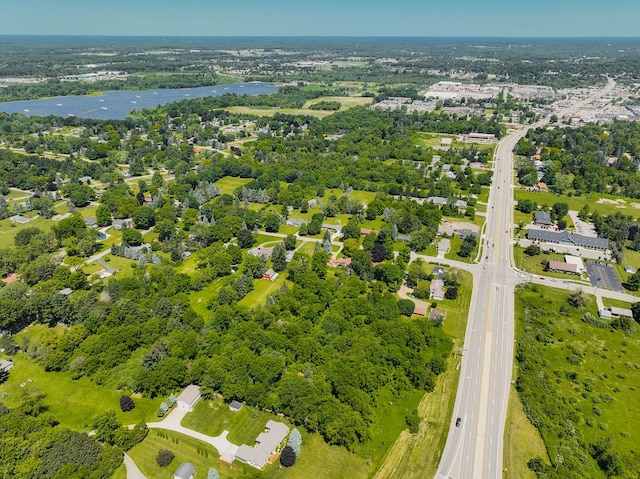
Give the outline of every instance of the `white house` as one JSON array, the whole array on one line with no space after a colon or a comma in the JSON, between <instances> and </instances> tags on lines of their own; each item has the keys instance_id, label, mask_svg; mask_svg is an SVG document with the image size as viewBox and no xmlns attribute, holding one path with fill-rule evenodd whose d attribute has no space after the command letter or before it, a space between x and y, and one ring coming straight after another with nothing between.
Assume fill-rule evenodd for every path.
<instances>
[{"instance_id":1,"label":"white house","mask_svg":"<svg viewBox=\"0 0 640 479\"><path fill-rule=\"evenodd\" d=\"M187 410L192 411L195 405L201 397L201 393L199 387L196 385L190 384L192 385L188 385L176 399L178 408Z\"/></svg>"}]
</instances>

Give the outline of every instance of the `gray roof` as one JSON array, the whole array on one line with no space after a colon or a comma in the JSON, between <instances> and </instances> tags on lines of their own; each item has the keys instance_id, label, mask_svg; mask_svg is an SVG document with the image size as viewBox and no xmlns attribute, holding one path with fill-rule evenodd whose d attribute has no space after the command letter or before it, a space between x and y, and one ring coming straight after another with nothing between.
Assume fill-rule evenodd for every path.
<instances>
[{"instance_id":1,"label":"gray roof","mask_svg":"<svg viewBox=\"0 0 640 479\"><path fill-rule=\"evenodd\" d=\"M266 431L259 434L256 440L256 444L253 448L244 444L239 447L235 457L256 467L261 469L268 461L271 454L286 437L289 432L289 428L285 424L271 420L266 423Z\"/></svg>"},{"instance_id":2,"label":"gray roof","mask_svg":"<svg viewBox=\"0 0 640 479\"><path fill-rule=\"evenodd\" d=\"M613 316L627 316L625 317L633 318L632 310L628 309L622 308L612 306L612 307L609 308Z\"/></svg>"},{"instance_id":3,"label":"gray roof","mask_svg":"<svg viewBox=\"0 0 640 479\"><path fill-rule=\"evenodd\" d=\"M0 371L8 371L14 367L14 363L10 360L8 360L0 359Z\"/></svg>"},{"instance_id":4,"label":"gray roof","mask_svg":"<svg viewBox=\"0 0 640 479\"><path fill-rule=\"evenodd\" d=\"M232 400L229 404L229 408L234 411L239 411L242 409L243 405L242 403L236 400Z\"/></svg>"},{"instance_id":5,"label":"gray roof","mask_svg":"<svg viewBox=\"0 0 640 479\"><path fill-rule=\"evenodd\" d=\"M185 403L192 406L200 399L201 395L199 387L197 385L191 384L186 387L177 398L177 401Z\"/></svg>"},{"instance_id":6,"label":"gray roof","mask_svg":"<svg viewBox=\"0 0 640 479\"><path fill-rule=\"evenodd\" d=\"M191 479L196 472L196 467L189 463L182 463L176 471L173 476L174 479Z\"/></svg>"},{"instance_id":7,"label":"gray roof","mask_svg":"<svg viewBox=\"0 0 640 479\"><path fill-rule=\"evenodd\" d=\"M535 221L533 221L537 224L550 225L552 225L551 217L549 213L545 211L536 211L534 214Z\"/></svg>"},{"instance_id":8,"label":"gray roof","mask_svg":"<svg viewBox=\"0 0 640 479\"><path fill-rule=\"evenodd\" d=\"M462 229L457 231L459 238L464 240L466 238L470 236L475 238L479 238L480 234L474 231L467 229Z\"/></svg>"},{"instance_id":9,"label":"gray roof","mask_svg":"<svg viewBox=\"0 0 640 479\"><path fill-rule=\"evenodd\" d=\"M564 231L558 232L534 229L527 229L527 239L566 244L577 246L604 250L608 249L608 239L604 238L594 238L571 233Z\"/></svg>"},{"instance_id":10,"label":"gray roof","mask_svg":"<svg viewBox=\"0 0 640 479\"><path fill-rule=\"evenodd\" d=\"M61 290L57 293L63 296L68 296L73 293L73 291L72 289L67 287Z\"/></svg>"}]
</instances>

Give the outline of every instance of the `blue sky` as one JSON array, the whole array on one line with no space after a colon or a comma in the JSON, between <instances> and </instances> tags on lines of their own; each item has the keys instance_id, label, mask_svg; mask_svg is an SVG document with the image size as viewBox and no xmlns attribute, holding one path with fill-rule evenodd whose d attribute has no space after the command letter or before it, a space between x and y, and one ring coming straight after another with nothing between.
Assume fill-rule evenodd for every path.
<instances>
[{"instance_id":1,"label":"blue sky","mask_svg":"<svg viewBox=\"0 0 640 479\"><path fill-rule=\"evenodd\" d=\"M640 36L640 2L636 0L538 0L534 1L508 0L230 0L223 2L216 0L113 0L101 2L90 0L5 0L0 8L0 34L136 35L214 35L297 36L301 35L404 36Z\"/></svg>"}]
</instances>

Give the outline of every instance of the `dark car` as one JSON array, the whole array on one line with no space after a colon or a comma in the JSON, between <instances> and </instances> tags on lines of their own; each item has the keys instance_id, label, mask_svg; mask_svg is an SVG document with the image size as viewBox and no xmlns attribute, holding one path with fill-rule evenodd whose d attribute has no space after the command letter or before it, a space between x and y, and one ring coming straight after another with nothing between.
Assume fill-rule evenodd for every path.
<instances>
[{"instance_id":1,"label":"dark car","mask_svg":"<svg viewBox=\"0 0 640 479\"><path fill-rule=\"evenodd\" d=\"M458 417L456 420L456 424L455 422L456 427L459 427L461 423L461 417Z\"/></svg>"}]
</instances>

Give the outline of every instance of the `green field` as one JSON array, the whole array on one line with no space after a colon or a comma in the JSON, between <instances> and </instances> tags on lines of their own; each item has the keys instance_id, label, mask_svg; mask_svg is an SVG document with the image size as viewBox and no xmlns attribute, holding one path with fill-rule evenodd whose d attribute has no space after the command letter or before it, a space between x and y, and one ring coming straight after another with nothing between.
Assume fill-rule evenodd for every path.
<instances>
[{"instance_id":1,"label":"green field","mask_svg":"<svg viewBox=\"0 0 640 479\"><path fill-rule=\"evenodd\" d=\"M134 398L136 405L135 409L126 413L120 412L119 404L120 392L96 384L85 378L73 380L68 372L45 372L43 368L32 359L24 354L19 354L12 358L15 366L11 371L8 381L0 386L0 393L5 392L9 395L4 401L10 407L18 402L21 393L25 390L35 391L45 394L44 403L53 417L63 425L75 430L88 430L93 416L108 410L115 410L119 421L125 424L134 424L143 419L148 421L155 420L155 412L159 405L159 401L143 398ZM20 334L17 341L20 345Z\"/></svg>"},{"instance_id":2,"label":"green field","mask_svg":"<svg viewBox=\"0 0 640 479\"><path fill-rule=\"evenodd\" d=\"M51 227L57 222L40 217L25 224L14 223L9 219L0 220L0 243L3 248L14 247L14 240L18 232L26 228L38 227L45 232L50 231Z\"/></svg>"},{"instance_id":3,"label":"green field","mask_svg":"<svg viewBox=\"0 0 640 479\"><path fill-rule=\"evenodd\" d=\"M564 262L564 254L549 252L542 252L541 254L534 256L530 256L524 253L524 248L515 245L514 250L514 259L517 268L523 271L532 273L535 275L542 275L556 278L560 278L564 280L578 280L582 279L579 275L552 271L545 271L542 262L545 261L557 261ZM584 273L584 282L588 281L586 273Z\"/></svg>"},{"instance_id":4,"label":"green field","mask_svg":"<svg viewBox=\"0 0 640 479\"><path fill-rule=\"evenodd\" d=\"M221 194L226 194L233 195L234 190L239 187L243 186L252 181L252 178L245 178L231 177L227 176L222 178L214 183L220 187Z\"/></svg>"},{"instance_id":5,"label":"green field","mask_svg":"<svg viewBox=\"0 0 640 479\"><path fill-rule=\"evenodd\" d=\"M546 205L550 207L557 202L563 202L568 204L570 210L579 211L587 203L592 213L597 211L601 214L606 215L614 214L618 212L638 218L640 217L640 209L632 207L630 203L640 203L640 200L609 195L593 193L582 196L560 196L550 192L546 192L526 191L522 189L515 189L515 201L528 199L536 203L540 206ZM617 204L597 202L602 198L612 200L623 200Z\"/></svg>"},{"instance_id":6,"label":"green field","mask_svg":"<svg viewBox=\"0 0 640 479\"><path fill-rule=\"evenodd\" d=\"M307 115L314 116L318 118L323 118L336 112L334 111L312 110L308 108L311 104L323 101L336 101L341 103L341 107L339 111L343 111L357 106L370 104L373 98L354 96L356 97L320 97L309 101L301 108L280 108L260 106L253 107L249 106L237 106L225 108L228 111L233 113L248 114L259 116L272 116L278 113L294 115Z\"/></svg>"},{"instance_id":7,"label":"green field","mask_svg":"<svg viewBox=\"0 0 640 479\"><path fill-rule=\"evenodd\" d=\"M640 381L640 332L634 327L627 333L607 327L602 328L580 320L587 311L597 317L594 297L587 297L583 308L577 309L567 305L567 292L533 284L520 290L516 296L517 336L520 377L517 384L524 407L530 417L535 417L550 457L554 463L557 452L563 454L565 463L558 467L567 475L557 477L578 477L605 478L604 474L590 455L590 446L603 439L610 437L612 442L608 454L616 455L622 470L616 477L636 477L640 467L640 459L637 455L638 442L636 434L640 427L640 404L637 400L637 386Z\"/></svg>"},{"instance_id":8,"label":"green field","mask_svg":"<svg viewBox=\"0 0 640 479\"><path fill-rule=\"evenodd\" d=\"M265 279L260 279L254 280L254 289L238 302L238 304L252 308L258 306L264 306L268 297L278 291L286 282L286 273L279 273L278 279L272 281Z\"/></svg>"}]
</instances>

